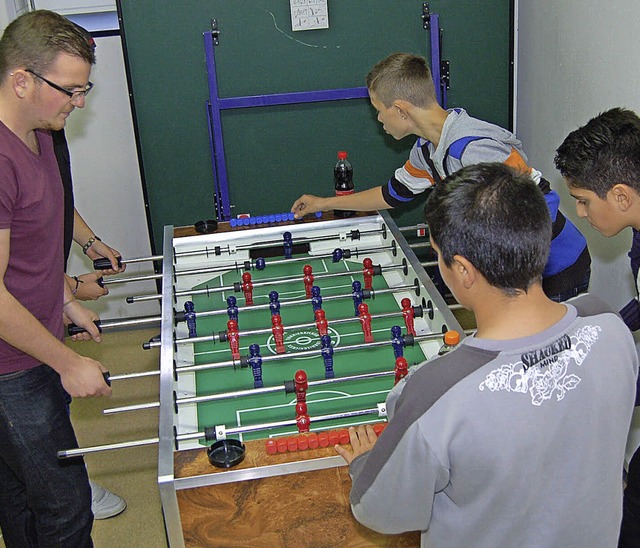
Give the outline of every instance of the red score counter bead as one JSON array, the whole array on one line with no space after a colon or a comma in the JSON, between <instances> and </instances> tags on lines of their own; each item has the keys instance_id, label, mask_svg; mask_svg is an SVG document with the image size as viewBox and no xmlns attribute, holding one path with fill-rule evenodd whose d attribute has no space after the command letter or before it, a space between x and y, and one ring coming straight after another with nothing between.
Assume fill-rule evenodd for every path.
<instances>
[{"instance_id":1,"label":"red score counter bead","mask_svg":"<svg viewBox=\"0 0 640 548\"><path fill-rule=\"evenodd\" d=\"M308 437L305 435L300 435L297 437L298 447L299 451L304 451L308 449L309 447Z\"/></svg>"},{"instance_id":2,"label":"red score counter bead","mask_svg":"<svg viewBox=\"0 0 640 548\"><path fill-rule=\"evenodd\" d=\"M272 455L276 454L278 450L277 447L277 443L275 439L270 439L266 440L265 446L267 454Z\"/></svg>"},{"instance_id":3,"label":"red score counter bead","mask_svg":"<svg viewBox=\"0 0 640 548\"><path fill-rule=\"evenodd\" d=\"M298 441L297 437L290 437L286 439L287 443L287 450L291 452L297 452L299 447L298 446Z\"/></svg>"},{"instance_id":4,"label":"red score counter bead","mask_svg":"<svg viewBox=\"0 0 640 548\"><path fill-rule=\"evenodd\" d=\"M350 442L350 438L349 431L348 429L342 429L338 431L339 437L339 441L342 445L351 443Z\"/></svg>"},{"instance_id":5,"label":"red score counter bead","mask_svg":"<svg viewBox=\"0 0 640 548\"><path fill-rule=\"evenodd\" d=\"M319 447L323 447L324 448L329 446L329 434L326 432L322 432L318 434L318 443Z\"/></svg>"},{"instance_id":6,"label":"red score counter bead","mask_svg":"<svg viewBox=\"0 0 640 548\"><path fill-rule=\"evenodd\" d=\"M330 431L329 434L329 444L333 446L339 444L340 442L340 434L336 431Z\"/></svg>"},{"instance_id":7,"label":"red score counter bead","mask_svg":"<svg viewBox=\"0 0 640 548\"><path fill-rule=\"evenodd\" d=\"M319 444L318 437L317 433L313 432L312 432L307 435L307 437L308 445L309 449L314 449L318 448Z\"/></svg>"},{"instance_id":8,"label":"red score counter bead","mask_svg":"<svg viewBox=\"0 0 640 548\"><path fill-rule=\"evenodd\" d=\"M287 450L287 439L285 438L278 438L277 441L277 451L280 453L285 453Z\"/></svg>"},{"instance_id":9,"label":"red score counter bead","mask_svg":"<svg viewBox=\"0 0 640 548\"><path fill-rule=\"evenodd\" d=\"M375 435L377 436L381 436L380 435L387 425L387 423L376 423L373 427Z\"/></svg>"}]
</instances>

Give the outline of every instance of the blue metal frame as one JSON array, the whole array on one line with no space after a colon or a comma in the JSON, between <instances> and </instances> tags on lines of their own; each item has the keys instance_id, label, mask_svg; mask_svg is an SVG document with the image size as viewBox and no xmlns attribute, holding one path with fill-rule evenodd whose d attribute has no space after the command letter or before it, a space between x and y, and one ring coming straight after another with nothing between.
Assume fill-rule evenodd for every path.
<instances>
[{"instance_id":1,"label":"blue metal frame","mask_svg":"<svg viewBox=\"0 0 640 548\"><path fill-rule=\"evenodd\" d=\"M204 32L204 42L209 91L209 99L206 106L209 125L209 136L212 155L212 165L215 187L215 203L217 219L222 221L231 219L231 209L221 117L221 110L292 104L368 98L367 87L343 88L311 91L221 98L219 94L214 48L214 31ZM431 52L431 63L437 99L440 104L445 108L446 98L442 98L444 91L441 83L440 66L439 16L432 14L430 18Z\"/></svg>"},{"instance_id":2,"label":"blue metal frame","mask_svg":"<svg viewBox=\"0 0 640 548\"><path fill-rule=\"evenodd\" d=\"M443 84L441 76L441 45L440 36L439 15L435 14L429 15L430 25L431 65L432 74L435 86L436 99L443 108L446 108L447 99L446 98L446 86Z\"/></svg>"}]
</instances>

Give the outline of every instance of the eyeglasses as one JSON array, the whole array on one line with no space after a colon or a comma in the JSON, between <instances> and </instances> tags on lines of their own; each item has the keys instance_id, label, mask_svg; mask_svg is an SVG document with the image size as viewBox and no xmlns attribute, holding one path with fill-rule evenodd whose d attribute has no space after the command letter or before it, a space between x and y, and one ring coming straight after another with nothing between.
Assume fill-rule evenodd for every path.
<instances>
[{"instance_id":1,"label":"eyeglasses","mask_svg":"<svg viewBox=\"0 0 640 548\"><path fill-rule=\"evenodd\" d=\"M85 89L81 90L70 90L60 86L43 77L30 69L23 69L27 72L40 79L54 89L68 96L70 101L74 102L78 101L81 97L84 97L90 92L94 85L90 80Z\"/></svg>"}]
</instances>

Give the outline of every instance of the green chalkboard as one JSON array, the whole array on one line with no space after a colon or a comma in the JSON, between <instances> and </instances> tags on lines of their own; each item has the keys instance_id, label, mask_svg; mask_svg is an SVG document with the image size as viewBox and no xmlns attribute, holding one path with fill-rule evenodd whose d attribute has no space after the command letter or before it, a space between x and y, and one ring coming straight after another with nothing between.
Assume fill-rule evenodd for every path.
<instances>
[{"instance_id":1,"label":"green chalkboard","mask_svg":"<svg viewBox=\"0 0 640 548\"><path fill-rule=\"evenodd\" d=\"M213 216L214 181L205 104L209 97L203 36L215 18L221 34L215 52L220 97L230 97L363 86L367 71L378 61L393 51L407 51L430 57L429 32L422 28L423 2L412 0L329 0L329 29L292 32L289 1L283 0L139 0L118 2L147 200L156 249L160 249L162 229L166 224L187 225ZM338 150L348 150L357 190L382 184L405 159L414 139L397 142L383 132L367 99L318 103L239 109L222 112L222 121L232 214L245 213L257 215L288 211L292 202L302 193L330 194L333 190L332 170ZM507 127L510 123L510 0L438 0L429 2L430 11L439 15L442 32L442 57L451 64L451 88L448 93L448 106L463 106L473 115ZM407 212L394 212L400 223L420 220L419 203Z\"/></svg>"}]
</instances>

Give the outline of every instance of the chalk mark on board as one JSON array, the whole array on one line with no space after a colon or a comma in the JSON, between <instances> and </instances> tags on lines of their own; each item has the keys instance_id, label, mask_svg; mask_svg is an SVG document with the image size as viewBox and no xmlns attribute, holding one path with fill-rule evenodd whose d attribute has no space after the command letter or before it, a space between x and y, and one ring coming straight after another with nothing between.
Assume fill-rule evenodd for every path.
<instances>
[{"instance_id":1,"label":"chalk mark on board","mask_svg":"<svg viewBox=\"0 0 640 548\"><path fill-rule=\"evenodd\" d=\"M288 34L278 27L276 19L273 13L267 10L263 10L267 13L272 17L275 28L286 37L293 41L305 46L310 47L328 49L328 46L324 45L318 45L306 43L294 38ZM338 49L342 46L338 45L337 44L336 49Z\"/></svg>"}]
</instances>

